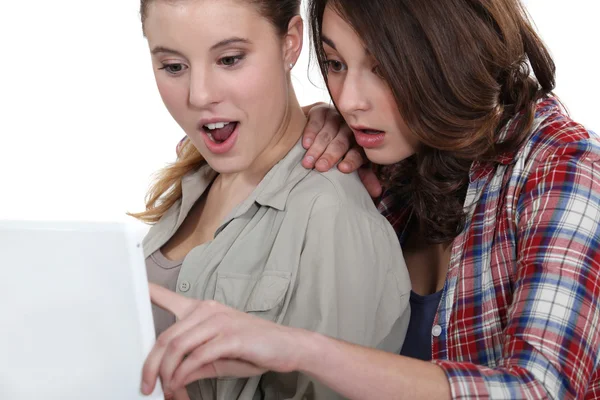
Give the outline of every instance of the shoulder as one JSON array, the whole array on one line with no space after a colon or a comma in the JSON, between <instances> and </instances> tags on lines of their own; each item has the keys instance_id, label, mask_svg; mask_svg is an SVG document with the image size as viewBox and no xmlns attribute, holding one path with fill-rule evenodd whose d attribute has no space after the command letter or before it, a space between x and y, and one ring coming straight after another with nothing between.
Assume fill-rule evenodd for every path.
<instances>
[{"instance_id":1,"label":"shoulder","mask_svg":"<svg viewBox=\"0 0 600 400\"><path fill-rule=\"evenodd\" d=\"M600 137L595 133L587 129L581 124L570 118L562 108L557 107L545 108L541 107L538 111L534 123L534 128L529 139L524 145L530 148L527 159L535 164L543 164L557 159L586 162L594 162L600 160Z\"/></svg>"},{"instance_id":2,"label":"shoulder","mask_svg":"<svg viewBox=\"0 0 600 400\"><path fill-rule=\"evenodd\" d=\"M556 99L550 98L538 105L529 136L520 147L507 172L511 176L506 178L505 193L516 200L525 194L529 196L533 194L537 196L542 188L565 191L576 190L582 184L590 186L590 182L597 179L600 156L600 140L599 136L571 118L560 105Z\"/></svg>"},{"instance_id":3,"label":"shoulder","mask_svg":"<svg viewBox=\"0 0 600 400\"><path fill-rule=\"evenodd\" d=\"M290 210L308 210L305 235L307 242L311 247L311 252L337 254L336 260L342 261L346 268L351 268L371 276L376 276L375 270L383 274L391 270L399 290L405 293L410 281L407 274L400 244L396 233L386 218L380 214L357 174L346 174L333 169L325 173L312 171L292 190L288 203ZM365 265L370 265L365 270Z\"/></svg>"},{"instance_id":4,"label":"shoulder","mask_svg":"<svg viewBox=\"0 0 600 400\"><path fill-rule=\"evenodd\" d=\"M311 214L319 214L325 211L332 214L351 214L356 218L365 218L380 223L386 219L378 211L373 200L368 194L357 173L345 174L334 168L327 172L323 173L312 171L296 185L290 194L288 204L290 208L310 206Z\"/></svg>"},{"instance_id":5,"label":"shoulder","mask_svg":"<svg viewBox=\"0 0 600 400\"><path fill-rule=\"evenodd\" d=\"M525 145L528 151L518 161L513 171L510 187L514 189L510 194L516 194L514 198L519 222L531 225L536 217L537 222L558 225L565 221L576 221L580 215L594 215L599 212L597 199L600 195L600 139L597 134L587 129L583 125L572 120L564 111L555 108L550 112L536 116L537 123Z\"/></svg>"}]
</instances>

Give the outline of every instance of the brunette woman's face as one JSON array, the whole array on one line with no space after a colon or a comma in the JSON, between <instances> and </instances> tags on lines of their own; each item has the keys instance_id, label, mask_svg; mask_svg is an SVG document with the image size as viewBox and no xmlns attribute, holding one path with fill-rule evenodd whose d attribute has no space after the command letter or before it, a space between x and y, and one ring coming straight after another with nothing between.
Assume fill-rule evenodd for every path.
<instances>
[{"instance_id":1,"label":"brunette woman's face","mask_svg":"<svg viewBox=\"0 0 600 400\"><path fill-rule=\"evenodd\" d=\"M357 143L365 149L366 156L373 162L383 165L393 164L414 154L419 142L409 129L401 116L391 89L379 73L378 64L355 31L335 10L328 6L324 13L322 27L322 43L327 62L326 66L328 87L335 104L354 133Z\"/></svg>"}]
</instances>

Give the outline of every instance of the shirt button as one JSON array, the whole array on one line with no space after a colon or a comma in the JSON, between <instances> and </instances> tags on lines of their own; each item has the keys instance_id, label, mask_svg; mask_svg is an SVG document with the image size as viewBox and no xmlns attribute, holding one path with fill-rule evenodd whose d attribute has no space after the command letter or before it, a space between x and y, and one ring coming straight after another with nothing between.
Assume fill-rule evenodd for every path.
<instances>
[{"instance_id":1,"label":"shirt button","mask_svg":"<svg viewBox=\"0 0 600 400\"><path fill-rule=\"evenodd\" d=\"M432 334L435 338L436 337L440 336L442 329L440 325L434 325L432 329Z\"/></svg>"},{"instance_id":2,"label":"shirt button","mask_svg":"<svg viewBox=\"0 0 600 400\"><path fill-rule=\"evenodd\" d=\"M179 287L180 291L185 292L186 292L190 289L190 285L188 281L182 281L181 283L180 281Z\"/></svg>"}]
</instances>

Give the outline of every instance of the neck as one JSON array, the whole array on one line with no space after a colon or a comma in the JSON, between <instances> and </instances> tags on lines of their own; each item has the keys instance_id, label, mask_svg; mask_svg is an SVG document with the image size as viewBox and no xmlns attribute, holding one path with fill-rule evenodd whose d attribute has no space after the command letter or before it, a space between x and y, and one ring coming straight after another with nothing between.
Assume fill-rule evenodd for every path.
<instances>
[{"instance_id":1,"label":"neck","mask_svg":"<svg viewBox=\"0 0 600 400\"><path fill-rule=\"evenodd\" d=\"M239 185L247 186L252 188L256 187L275 164L285 157L285 156L299 140L306 124L306 118L290 85L290 94L288 100L288 106L284 115L279 129L263 152L258 156L253 164L247 170L229 174L220 174L213 184L221 189L225 189L229 187L239 187Z\"/></svg>"}]
</instances>

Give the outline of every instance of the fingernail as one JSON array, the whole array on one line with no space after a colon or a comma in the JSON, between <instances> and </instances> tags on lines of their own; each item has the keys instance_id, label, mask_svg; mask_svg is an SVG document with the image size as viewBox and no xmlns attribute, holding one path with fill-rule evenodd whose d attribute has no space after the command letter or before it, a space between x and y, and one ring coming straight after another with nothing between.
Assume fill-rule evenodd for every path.
<instances>
[{"instance_id":1,"label":"fingernail","mask_svg":"<svg viewBox=\"0 0 600 400\"><path fill-rule=\"evenodd\" d=\"M328 162L325 160L319 160L316 165L316 167L323 169L327 169L328 167Z\"/></svg>"},{"instance_id":2,"label":"fingernail","mask_svg":"<svg viewBox=\"0 0 600 400\"><path fill-rule=\"evenodd\" d=\"M309 147L313 142L313 140L311 138L307 138L303 140L305 141L303 142L305 147Z\"/></svg>"},{"instance_id":3,"label":"fingernail","mask_svg":"<svg viewBox=\"0 0 600 400\"><path fill-rule=\"evenodd\" d=\"M309 156L305 158L306 162L307 162L311 165L313 165L314 161L314 157L310 156Z\"/></svg>"},{"instance_id":4,"label":"fingernail","mask_svg":"<svg viewBox=\"0 0 600 400\"><path fill-rule=\"evenodd\" d=\"M142 393L146 395L150 394L150 385L148 383L144 382L142 384Z\"/></svg>"}]
</instances>

